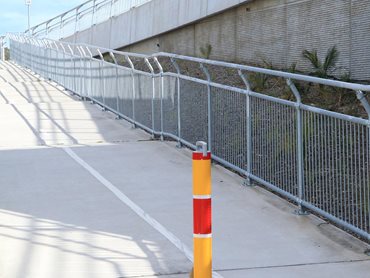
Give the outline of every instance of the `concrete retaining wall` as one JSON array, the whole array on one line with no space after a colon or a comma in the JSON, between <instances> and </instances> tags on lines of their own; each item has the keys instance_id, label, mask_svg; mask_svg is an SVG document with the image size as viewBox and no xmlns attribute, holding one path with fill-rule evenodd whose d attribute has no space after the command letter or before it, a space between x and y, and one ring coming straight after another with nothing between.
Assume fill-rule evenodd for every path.
<instances>
[{"instance_id":1,"label":"concrete retaining wall","mask_svg":"<svg viewBox=\"0 0 370 278\"><path fill-rule=\"evenodd\" d=\"M200 48L209 44L213 47L210 58L223 60L256 64L261 64L264 59L276 67L285 69L298 62L298 70L309 70L309 64L303 60L301 54L304 49L317 49L320 56L324 57L328 49L334 45L338 47L340 54L339 68L338 73L351 72L352 78L360 80L370 80L370 1L352 0L285 0L219 1L211 0L207 1L179 0L155 0L89 30L90 37L83 32L79 33L72 39L109 47L123 49L127 51L148 53L162 51L194 56L201 56ZM209 15L227 8L221 14Z\"/></svg>"},{"instance_id":2,"label":"concrete retaining wall","mask_svg":"<svg viewBox=\"0 0 370 278\"><path fill-rule=\"evenodd\" d=\"M112 48L117 48L125 45L132 44L188 24L243 3L249 2L253 0L152 0L152 1L131 9L129 11L100 24L89 29L90 35L87 41L85 35L81 35L84 31L63 39L66 41L82 41L90 43L95 40L99 40L102 28L105 33L110 35L110 40L104 40L104 46Z\"/></svg>"}]
</instances>

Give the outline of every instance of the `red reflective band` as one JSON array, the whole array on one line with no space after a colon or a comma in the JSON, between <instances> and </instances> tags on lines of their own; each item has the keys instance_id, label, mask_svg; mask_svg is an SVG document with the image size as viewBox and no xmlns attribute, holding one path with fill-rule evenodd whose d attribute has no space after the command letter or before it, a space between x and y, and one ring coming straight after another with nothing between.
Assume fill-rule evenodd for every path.
<instances>
[{"instance_id":1,"label":"red reflective band","mask_svg":"<svg viewBox=\"0 0 370 278\"><path fill-rule=\"evenodd\" d=\"M192 160L210 160L211 158L211 153L209 152L207 152L207 156L205 157L204 158L203 153L199 152L193 152L192 158L194 159Z\"/></svg>"},{"instance_id":2,"label":"red reflective band","mask_svg":"<svg viewBox=\"0 0 370 278\"><path fill-rule=\"evenodd\" d=\"M194 234L211 234L212 232L211 217L211 200L210 198L208 199L194 199L193 202L193 209L194 229Z\"/></svg>"}]
</instances>

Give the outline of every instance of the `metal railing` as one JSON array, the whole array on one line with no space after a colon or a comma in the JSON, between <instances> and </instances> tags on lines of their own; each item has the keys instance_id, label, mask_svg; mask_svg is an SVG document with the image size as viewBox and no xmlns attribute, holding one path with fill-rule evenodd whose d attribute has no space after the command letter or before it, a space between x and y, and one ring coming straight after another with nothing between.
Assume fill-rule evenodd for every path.
<instances>
[{"instance_id":1,"label":"metal railing","mask_svg":"<svg viewBox=\"0 0 370 278\"><path fill-rule=\"evenodd\" d=\"M28 68L46 78L53 80L81 97L86 98L149 132L154 136L171 138L195 150L195 142L201 140L207 142L214 160L246 177L246 185L256 182L297 203L300 213L310 210L370 241L370 106L365 96L370 90L370 86L323 79L309 76L166 53L143 55L116 51L85 44L75 44L10 34L11 59L20 65ZM296 83L301 81L353 90L369 118L362 118L338 113L303 104ZM262 74L284 79L296 100L292 101L266 95L252 90L249 79L251 74ZM215 67L227 70L236 70L245 88L239 88L215 82L208 70ZM190 77L181 66L182 61L190 62L199 67L207 78ZM164 60L175 70L165 70Z\"/></svg>"},{"instance_id":2,"label":"metal railing","mask_svg":"<svg viewBox=\"0 0 370 278\"><path fill-rule=\"evenodd\" d=\"M3 36L0 36L0 59L1 61L5 61L5 38L7 37Z\"/></svg>"},{"instance_id":3,"label":"metal railing","mask_svg":"<svg viewBox=\"0 0 370 278\"><path fill-rule=\"evenodd\" d=\"M74 8L63 13L44 22L32 27L24 32L31 36L44 37L55 39L59 39L67 37L91 27L128 11L131 9L151 1L153 0L89 0Z\"/></svg>"}]
</instances>

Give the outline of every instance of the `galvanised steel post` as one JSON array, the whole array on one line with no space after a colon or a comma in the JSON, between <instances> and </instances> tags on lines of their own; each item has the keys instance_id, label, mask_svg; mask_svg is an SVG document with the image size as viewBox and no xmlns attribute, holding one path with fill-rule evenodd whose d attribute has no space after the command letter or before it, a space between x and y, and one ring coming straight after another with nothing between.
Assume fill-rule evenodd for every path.
<instances>
[{"instance_id":1,"label":"galvanised steel post","mask_svg":"<svg viewBox=\"0 0 370 278\"><path fill-rule=\"evenodd\" d=\"M74 53L72 47L71 48L70 44L67 45L69 49L71 54L71 59L70 57L71 63L72 64L74 65L74 63L73 57ZM74 74L70 74L69 80L71 80L73 77L73 83L72 81L70 88L68 88L72 91L74 91Z\"/></svg>"},{"instance_id":2,"label":"galvanised steel post","mask_svg":"<svg viewBox=\"0 0 370 278\"><path fill-rule=\"evenodd\" d=\"M177 72L177 107L178 105L177 110L178 110L177 117L178 135L178 142L177 147L180 148L182 147L181 140L181 92L180 79L179 77L181 73L180 67L179 66L175 59L171 57L170 60Z\"/></svg>"},{"instance_id":3,"label":"galvanised steel post","mask_svg":"<svg viewBox=\"0 0 370 278\"><path fill-rule=\"evenodd\" d=\"M30 63L29 67L31 71L33 71L37 72L37 68L33 65L37 64L37 58L32 58L30 59ZM32 39L29 39L29 54L30 58L32 56L34 55L32 55L33 51ZM47 57L48 50L47 48L47 44L46 47L46 55L43 57ZM47 77L49 75L48 71L47 73Z\"/></svg>"},{"instance_id":4,"label":"galvanised steel post","mask_svg":"<svg viewBox=\"0 0 370 278\"><path fill-rule=\"evenodd\" d=\"M152 80L152 104L151 102L152 108L152 139L156 138L155 137L155 112L154 108L156 95L155 80L154 72L153 71Z\"/></svg>"},{"instance_id":5,"label":"galvanised steel post","mask_svg":"<svg viewBox=\"0 0 370 278\"><path fill-rule=\"evenodd\" d=\"M47 46L44 40L37 44L40 46L38 50L43 53L43 55L39 55L40 59L39 63L39 67L34 67L35 59L31 53L32 53L33 49L32 44L32 40L29 38L27 41L28 45L24 46L28 48L28 51L26 51L26 58L28 63L28 67L30 70L40 74L44 74L45 76L42 77L47 78L48 72L47 72L44 70L45 66L41 59L41 57L44 57L44 60L47 54ZM37 64L37 59L36 62Z\"/></svg>"},{"instance_id":6,"label":"galvanised steel post","mask_svg":"<svg viewBox=\"0 0 370 278\"><path fill-rule=\"evenodd\" d=\"M29 45L28 47L28 51L25 53L28 53L28 58L29 56L28 63L28 68L31 69L32 69L33 62L34 58L33 60L31 45L30 40L29 38L27 41ZM43 54L46 55L46 54L47 53Z\"/></svg>"},{"instance_id":7,"label":"galvanised steel post","mask_svg":"<svg viewBox=\"0 0 370 278\"><path fill-rule=\"evenodd\" d=\"M21 53L17 55L19 55L19 62L20 62L24 64L26 64L25 59L26 52L22 50L24 49L23 48L25 44L26 43L21 44L20 41L18 44L19 48L18 46L18 51Z\"/></svg>"},{"instance_id":8,"label":"galvanised steel post","mask_svg":"<svg viewBox=\"0 0 370 278\"><path fill-rule=\"evenodd\" d=\"M66 65L65 67L66 59L66 51L64 46L63 43L60 43L60 45L63 50L63 86L66 87L66 71L65 73Z\"/></svg>"},{"instance_id":9,"label":"galvanised steel post","mask_svg":"<svg viewBox=\"0 0 370 278\"><path fill-rule=\"evenodd\" d=\"M28 46L27 53L26 51L28 58L29 56L28 61L28 68L32 70L33 60L35 59L33 59L31 54L32 52L32 47L30 38L27 39Z\"/></svg>"},{"instance_id":10,"label":"galvanised steel post","mask_svg":"<svg viewBox=\"0 0 370 278\"><path fill-rule=\"evenodd\" d=\"M93 103L93 80L92 82L93 76L93 66L92 68L93 55L88 46L85 46L85 48L89 54L90 58L89 60L90 72L90 83L89 81L90 86L88 87L90 87L90 91L88 92L88 96L90 99L91 103Z\"/></svg>"},{"instance_id":11,"label":"galvanised steel post","mask_svg":"<svg viewBox=\"0 0 370 278\"><path fill-rule=\"evenodd\" d=\"M52 64L51 55L52 47L50 43L49 43L46 38L44 41L46 48L46 52L45 56L38 57L35 55L34 54L35 58L33 61L32 67L33 71L37 73L40 67L47 68L47 78L45 79L51 80L52 72ZM33 53L37 47L37 44L31 42L31 52ZM46 67L45 65L46 62Z\"/></svg>"},{"instance_id":12,"label":"galvanised steel post","mask_svg":"<svg viewBox=\"0 0 370 278\"><path fill-rule=\"evenodd\" d=\"M78 75L80 82L79 81L80 87L80 92L79 92L83 100L84 98L83 93L84 95L83 80L84 78L82 76L82 65L83 53L81 49L80 50L80 46L77 46L77 50L79 51L80 55L80 65L78 70L79 74L79 77Z\"/></svg>"},{"instance_id":13,"label":"galvanised steel post","mask_svg":"<svg viewBox=\"0 0 370 278\"><path fill-rule=\"evenodd\" d=\"M247 186L251 186L252 184L250 176L252 173L252 127L251 110L250 95L251 87L246 75L239 69L238 74L246 87L247 91L246 98L246 113L247 125L246 129L247 133L247 164L245 185Z\"/></svg>"},{"instance_id":14,"label":"galvanised steel post","mask_svg":"<svg viewBox=\"0 0 370 278\"><path fill-rule=\"evenodd\" d=\"M105 77L103 75L104 61L104 57L99 48L97 48L97 52L98 52L100 59L101 57L101 62L99 64L99 77L100 81L99 83L101 86L101 81L103 81L102 99L104 106L102 108L103 111L106 111L106 107L105 109L106 103L105 99L106 93L106 84Z\"/></svg>"},{"instance_id":15,"label":"galvanised steel post","mask_svg":"<svg viewBox=\"0 0 370 278\"><path fill-rule=\"evenodd\" d=\"M48 64L49 72L49 80L52 80L53 78L53 59L52 57L53 49L51 44L52 43L48 41L48 50L49 48L47 60L49 61L49 66Z\"/></svg>"},{"instance_id":16,"label":"galvanised steel post","mask_svg":"<svg viewBox=\"0 0 370 278\"><path fill-rule=\"evenodd\" d=\"M1 37L0 39L1 55L1 60L4 61L5 61L5 54L4 43L5 45L4 41L5 37Z\"/></svg>"},{"instance_id":17,"label":"galvanised steel post","mask_svg":"<svg viewBox=\"0 0 370 278\"><path fill-rule=\"evenodd\" d=\"M204 73L207 79L207 108L208 128L208 132L207 130L208 136L208 149L211 153L212 151L212 114L211 107L212 109L211 100L211 87L210 85L211 81L211 77L207 68L201 63L200 62L200 67Z\"/></svg>"},{"instance_id":18,"label":"galvanised steel post","mask_svg":"<svg viewBox=\"0 0 370 278\"><path fill-rule=\"evenodd\" d=\"M370 156L370 105L364 93L360 90L359 90L355 92L358 99L359 99L365 110L368 116L367 134L368 138L367 146L367 155ZM369 224L370 222L370 183L367 191L368 195L369 196L366 196L368 201L367 204L367 219ZM369 171L370 169L370 165L367 165L368 169ZM370 177L370 174L368 170L368 178ZM370 234L367 239L370 240ZM370 158L370 157L368 158L369 160Z\"/></svg>"},{"instance_id":19,"label":"galvanised steel post","mask_svg":"<svg viewBox=\"0 0 370 278\"><path fill-rule=\"evenodd\" d=\"M302 103L300 94L296 87L291 79L287 79L287 84L290 88L296 98L296 112L297 130L296 134L297 138L297 161L298 167L297 171L298 177L298 200L297 198L298 207L297 214L302 215L306 215L307 213L302 205L304 198L304 161L303 142L302 111L301 107Z\"/></svg>"},{"instance_id":20,"label":"galvanised steel post","mask_svg":"<svg viewBox=\"0 0 370 278\"><path fill-rule=\"evenodd\" d=\"M26 68L29 68L30 67L30 63L29 58L30 57L29 48L30 48L29 43L27 38L25 38L25 44L23 45L23 49L25 49L25 56L24 54L25 58L25 62ZM29 47L26 47L27 46Z\"/></svg>"},{"instance_id":21,"label":"galvanised steel post","mask_svg":"<svg viewBox=\"0 0 370 278\"><path fill-rule=\"evenodd\" d=\"M25 54L22 55L22 60L24 63L26 68L29 68L29 63L28 56L29 56L28 49L28 42L25 37L23 43L24 44L20 47L21 51Z\"/></svg>"},{"instance_id":22,"label":"galvanised steel post","mask_svg":"<svg viewBox=\"0 0 370 278\"><path fill-rule=\"evenodd\" d=\"M133 63L128 55L125 55L125 57L129 64L131 68L132 86L132 114L133 124L133 128L136 128L135 107L135 99L136 95L135 90L135 79L134 74L135 68Z\"/></svg>"},{"instance_id":23,"label":"galvanised steel post","mask_svg":"<svg viewBox=\"0 0 370 278\"><path fill-rule=\"evenodd\" d=\"M48 45L45 39L43 41L45 45L44 55L42 59L45 60L46 60L46 65L40 61L41 65L41 67L45 68L46 72L46 79L50 79L49 66L49 50ZM35 69L36 69L33 64L32 63L32 68ZM34 61L33 62L34 64Z\"/></svg>"},{"instance_id":24,"label":"galvanised steel post","mask_svg":"<svg viewBox=\"0 0 370 278\"><path fill-rule=\"evenodd\" d=\"M118 63L116 58L113 52L110 51L109 54L112 59L113 60L115 65L116 65L115 70L115 76L116 74L115 82L116 100L116 109L118 113L117 114L116 119L120 119L119 113L120 113L119 95L119 91L118 76Z\"/></svg>"},{"instance_id":25,"label":"galvanised steel post","mask_svg":"<svg viewBox=\"0 0 370 278\"><path fill-rule=\"evenodd\" d=\"M54 76L55 74L54 79L57 80L59 82L57 70L57 62L59 59L58 57L59 49L56 42L55 41L51 41L55 43L54 44L56 48L55 55L56 53L55 57L56 56L54 60Z\"/></svg>"},{"instance_id":26,"label":"galvanised steel post","mask_svg":"<svg viewBox=\"0 0 370 278\"><path fill-rule=\"evenodd\" d=\"M350 204L351 208L356 206L359 201L365 202L362 197L369 199L369 191L367 186L370 178L370 173L367 161L370 151L370 108L363 96L362 92L370 92L370 85L348 83L335 80L321 79L315 77L235 64L165 53L156 54L147 56L119 52L118 54L150 59L159 56L169 58L179 59L216 66L226 67L232 69L264 74L286 79L297 80L341 88L349 89L355 91L369 115L369 119L337 113L301 103L299 92L292 82L288 81L290 88L297 98L296 102L273 97L242 89L221 84L210 83L216 87L244 95L249 95L251 99L257 99L272 104L276 103L290 110L283 110L271 106L271 115L282 115L279 119L285 125L289 124L289 132L295 133L297 147L294 156L288 158L292 168L298 166L299 185L298 190L294 174L294 193L259 175L258 170L255 176L253 172L250 177L276 192L300 204L300 206L313 211L343 227L365 238L370 239L369 231L366 225L370 220L369 210L367 210L367 205L356 208L360 211L352 214L345 204ZM313 202L305 196L304 170L303 165L304 160L303 153L306 146L302 136L306 130L303 125L307 121L304 117L307 113L311 113L315 116L310 119L313 126L313 137L327 136L331 134L332 128L345 139L344 144L362 139L356 146L343 146L343 142L337 142L335 158L344 160L348 168L347 173L362 173L363 183L357 185L352 182L357 180L350 177L344 182L347 189L354 188L351 199L343 194L344 199L339 209L346 210L347 216L340 212L338 213ZM45 76L46 72L45 65L40 62L40 57L44 56L43 50L49 46L45 44L41 45L39 39L33 39L31 43L26 36L13 36L17 42L13 42L12 55L24 66L34 67L35 71ZM309 158L307 167L317 169L329 177L325 167L333 167L333 161L328 154ZM334 197L327 191L317 192L314 188L320 186L327 187L329 180L325 181L318 179L319 184L314 185L309 192L313 198L326 198L331 201ZM212 156L215 160L241 174L245 174L245 170L232 162L227 162L223 156ZM171 72L164 72L163 76L178 77L207 86L207 81L192 77ZM310 140L307 144L315 156L315 152L321 152L320 148L315 148L315 144L324 144L329 140ZM360 198L355 197L356 189L361 186ZM134 74L148 76L150 74L133 70ZM317 159L326 161L317 165L312 165ZM320 126L329 125L333 123L330 127L321 131ZM194 147L191 142L181 140L185 144ZM169 134L170 137L177 139L175 134ZM363 220L368 221L360 224L359 217ZM291 113L293 106L298 112ZM335 181L331 181L331 186L336 186ZM294 126L290 124L292 120L294 116ZM272 144L280 144L276 140ZM36 63L31 63L31 57ZM339 168L344 165L339 162ZM269 140L265 137L258 139ZM340 183L338 189L343 188ZM143 125L139 125L145 128L150 128ZM259 108L258 101L255 106ZM105 49L106 52L114 51ZM96 60L91 56L91 61ZM72 70L72 66L66 66ZM279 109L277 112L272 109ZM357 158L352 156L356 155L357 151ZM343 175L336 178L340 179ZM283 132L287 132L286 128Z\"/></svg>"},{"instance_id":27,"label":"galvanised steel post","mask_svg":"<svg viewBox=\"0 0 370 278\"><path fill-rule=\"evenodd\" d=\"M153 58L153 59L157 65L160 71L161 89L160 108L160 116L161 132L161 136L160 138L162 142L164 139L164 134L163 136L164 130L164 112L163 108L164 108L163 102L164 98L164 83L163 68L156 57Z\"/></svg>"},{"instance_id":28,"label":"galvanised steel post","mask_svg":"<svg viewBox=\"0 0 370 278\"><path fill-rule=\"evenodd\" d=\"M83 56L84 72L83 84L83 88L84 96L82 98L83 100L87 100L87 95L88 91L87 87L87 63L86 58L87 56L85 51L83 47L84 46L80 46L80 51L82 52Z\"/></svg>"},{"instance_id":29,"label":"galvanised steel post","mask_svg":"<svg viewBox=\"0 0 370 278\"><path fill-rule=\"evenodd\" d=\"M53 64L53 81L58 82L57 64L59 50L57 44L56 45L55 41L51 41L51 45L53 45L52 52L53 60L52 58Z\"/></svg>"},{"instance_id":30,"label":"galvanised steel post","mask_svg":"<svg viewBox=\"0 0 370 278\"><path fill-rule=\"evenodd\" d=\"M155 133L155 113L154 109L155 93L155 73L153 68L151 64L148 59L149 58L145 58L145 62L147 65L151 73L152 81L152 91L151 108L152 132L152 138L153 140L155 136L154 131Z\"/></svg>"}]
</instances>

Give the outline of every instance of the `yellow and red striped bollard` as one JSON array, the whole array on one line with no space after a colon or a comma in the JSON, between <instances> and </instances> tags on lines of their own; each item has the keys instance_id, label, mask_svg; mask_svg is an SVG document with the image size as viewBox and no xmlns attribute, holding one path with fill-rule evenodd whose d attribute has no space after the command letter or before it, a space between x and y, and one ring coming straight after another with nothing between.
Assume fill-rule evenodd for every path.
<instances>
[{"instance_id":1,"label":"yellow and red striped bollard","mask_svg":"<svg viewBox=\"0 0 370 278\"><path fill-rule=\"evenodd\" d=\"M193 218L194 228L193 232L194 242L194 278L212 278L212 224L211 201L211 153L207 151L207 144L204 142L197 142L197 151L193 152Z\"/></svg>"}]
</instances>

